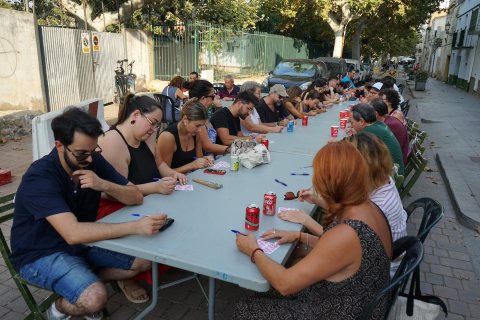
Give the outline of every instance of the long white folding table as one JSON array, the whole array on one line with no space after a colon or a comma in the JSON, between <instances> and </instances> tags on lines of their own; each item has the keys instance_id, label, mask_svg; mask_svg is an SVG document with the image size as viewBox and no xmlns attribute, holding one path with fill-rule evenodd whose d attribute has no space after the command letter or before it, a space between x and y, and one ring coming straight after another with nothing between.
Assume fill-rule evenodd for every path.
<instances>
[{"instance_id":1,"label":"long white folding table","mask_svg":"<svg viewBox=\"0 0 480 320\"><path fill-rule=\"evenodd\" d=\"M235 283L242 287L256 291L266 291L271 287L249 258L236 249L235 234L229 230L234 229L244 232L245 208L253 202L262 208L264 192L274 191L277 195L277 207L297 208L311 214L315 206L297 200L285 201L282 196L288 191L297 192L300 188L311 186L311 176L291 175L291 173L311 173L311 168L303 168L310 165L312 156L299 154L272 153L272 162L249 170L243 167L237 172L228 172L224 176L207 174L200 170L191 174L188 178L199 178L223 184L223 188L216 190L192 182L195 191L176 191L170 195L150 195L145 197L143 205L126 207L104 218L100 222L117 223L137 219L131 213L148 214L164 212L176 220L172 226L163 232L153 236L133 236L96 242L91 244L103 248L143 258L152 261L153 278L151 304L136 319L141 319L156 307L158 282L157 263L164 264L201 274L209 277L209 319L214 319L215 279ZM260 229L254 232L257 238L265 231L272 228L297 231L301 229L301 225L283 221L276 216L266 216L260 213ZM293 244L281 246L269 256L279 263L285 263L293 249ZM229 156L219 159L230 163ZM287 186L277 183L275 179L284 182Z\"/></svg>"},{"instance_id":2,"label":"long white folding table","mask_svg":"<svg viewBox=\"0 0 480 320\"><path fill-rule=\"evenodd\" d=\"M214 319L215 293L215 279L230 282L251 290L262 292L269 290L270 286L247 256L236 249L235 234L229 230L234 229L244 232L245 212L247 205L255 203L262 209L264 193L271 191L277 193L277 207L296 208L312 214L316 206L296 200L285 201L282 196L288 191L296 192L301 188L311 186L312 162L313 156L330 138L330 125L339 125L339 111L349 107L350 102L332 107L325 113L309 118L308 126L302 126L300 118L293 132L285 131L279 134L269 134L272 161L249 170L241 166L240 171L229 171L224 175L205 174L201 169L189 175L190 184L193 184L194 191L176 191L170 195L155 194L145 197L142 205L126 207L102 219L106 223L118 223L138 219L133 213L148 215L163 212L175 219L173 225L165 231L153 236L144 236L134 235L121 238L95 242L91 245L131 255L152 261L152 293L150 305L135 318L142 319L155 308L158 298L158 264L165 264L209 277L209 296L208 309L209 319ZM257 238L265 231L272 228L297 231L301 230L301 225L284 221L275 216L265 216L260 211L260 229L254 232ZM269 256L278 263L284 264L294 248L294 244L287 244L280 247ZM223 188L216 190L191 182L191 178L198 178L223 184ZM216 160L230 162L230 156ZM343 137L345 131L339 130L339 138ZM291 175L291 173L308 173L309 175ZM275 179L287 185L276 182Z\"/></svg>"}]
</instances>

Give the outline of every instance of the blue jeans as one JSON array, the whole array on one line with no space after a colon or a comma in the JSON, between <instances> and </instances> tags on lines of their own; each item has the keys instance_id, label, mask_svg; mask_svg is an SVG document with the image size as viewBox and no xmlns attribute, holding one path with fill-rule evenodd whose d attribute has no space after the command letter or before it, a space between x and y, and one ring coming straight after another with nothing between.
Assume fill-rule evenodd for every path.
<instances>
[{"instance_id":1,"label":"blue jeans","mask_svg":"<svg viewBox=\"0 0 480 320\"><path fill-rule=\"evenodd\" d=\"M95 273L95 269L100 268L114 268L126 270L130 270L135 257L99 248L93 247L84 249L81 254L75 255L64 252L59 252L46 256L40 258L29 264L22 266L19 271L21 278L34 285L54 292L65 298L70 304L75 304L78 299L85 289L94 283L101 281Z\"/></svg>"}]
</instances>

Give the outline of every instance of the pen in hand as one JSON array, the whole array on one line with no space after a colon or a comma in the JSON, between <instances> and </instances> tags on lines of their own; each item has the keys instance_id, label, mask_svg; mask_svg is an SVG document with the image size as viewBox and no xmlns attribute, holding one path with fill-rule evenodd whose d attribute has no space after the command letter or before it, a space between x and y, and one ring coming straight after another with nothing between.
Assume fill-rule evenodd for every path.
<instances>
[{"instance_id":1,"label":"pen in hand","mask_svg":"<svg viewBox=\"0 0 480 320\"><path fill-rule=\"evenodd\" d=\"M136 213L132 213L131 215L135 217L149 217L149 215L147 215Z\"/></svg>"},{"instance_id":2,"label":"pen in hand","mask_svg":"<svg viewBox=\"0 0 480 320\"><path fill-rule=\"evenodd\" d=\"M248 236L247 235L239 231L231 229L233 230L230 231L236 234L239 234L244 236Z\"/></svg>"}]
</instances>

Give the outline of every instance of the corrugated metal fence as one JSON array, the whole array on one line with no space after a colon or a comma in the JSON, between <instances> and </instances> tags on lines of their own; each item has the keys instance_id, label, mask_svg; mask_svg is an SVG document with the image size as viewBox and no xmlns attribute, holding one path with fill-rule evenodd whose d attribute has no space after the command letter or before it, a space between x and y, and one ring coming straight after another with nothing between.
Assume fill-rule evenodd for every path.
<instances>
[{"instance_id":1,"label":"corrugated metal fence","mask_svg":"<svg viewBox=\"0 0 480 320\"><path fill-rule=\"evenodd\" d=\"M68 105L92 98L99 97L106 103L112 101L114 84L114 71L117 60L124 58L124 42L122 34L101 32L96 34L98 38L98 50L94 50L92 40L92 32L83 30L52 27L40 27L40 32L42 51L42 56L46 86L48 111L59 110ZM85 32L89 43L82 43Z\"/></svg>"},{"instance_id":2,"label":"corrugated metal fence","mask_svg":"<svg viewBox=\"0 0 480 320\"><path fill-rule=\"evenodd\" d=\"M179 25L172 27L165 26L161 35L153 35L154 53L154 67L156 79L169 80L176 75L187 77L190 72L208 69L214 69L216 76L229 73L245 76L270 72L280 60L288 58L312 58L320 56L320 46L309 44L297 39L260 32L249 33L214 26L210 24L197 22L193 24Z\"/></svg>"}]
</instances>

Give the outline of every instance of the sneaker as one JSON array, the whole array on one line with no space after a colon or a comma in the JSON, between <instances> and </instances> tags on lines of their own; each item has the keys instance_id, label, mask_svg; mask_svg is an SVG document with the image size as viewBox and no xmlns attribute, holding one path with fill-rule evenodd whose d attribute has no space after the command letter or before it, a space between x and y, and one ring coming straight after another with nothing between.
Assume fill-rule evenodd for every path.
<instances>
[{"instance_id":1,"label":"sneaker","mask_svg":"<svg viewBox=\"0 0 480 320\"><path fill-rule=\"evenodd\" d=\"M102 320L103 318L103 312L97 312L99 313L89 314L91 315L86 315L84 316L84 320Z\"/></svg>"},{"instance_id":2,"label":"sneaker","mask_svg":"<svg viewBox=\"0 0 480 320\"><path fill-rule=\"evenodd\" d=\"M64 314L63 314L59 317L55 317L53 314L52 310L53 304L46 310L46 316L48 320L67 320L71 319L71 316Z\"/></svg>"}]
</instances>

